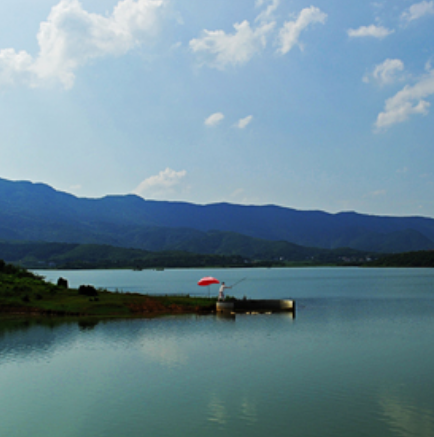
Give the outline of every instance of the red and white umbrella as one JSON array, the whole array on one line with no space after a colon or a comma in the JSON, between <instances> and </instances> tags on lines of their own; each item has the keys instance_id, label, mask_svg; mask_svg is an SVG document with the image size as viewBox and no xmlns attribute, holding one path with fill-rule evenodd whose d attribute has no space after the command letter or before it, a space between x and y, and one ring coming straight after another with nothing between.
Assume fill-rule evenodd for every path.
<instances>
[{"instance_id":1,"label":"red and white umbrella","mask_svg":"<svg viewBox=\"0 0 434 437\"><path fill-rule=\"evenodd\" d=\"M219 284L220 282L219 280L213 277L209 276L207 277L205 277L199 280L197 284L200 286L208 286L212 284Z\"/></svg>"},{"instance_id":2,"label":"red and white umbrella","mask_svg":"<svg viewBox=\"0 0 434 437\"><path fill-rule=\"evenodd\" d=\"M199 280L197 284L200 286L208 286L208 297L210 297L210 290L209 286L212 284L219 284L220 282L219 280L213 277L209 276L207 277L205 277Z\"/></svg>"}]
</instances>

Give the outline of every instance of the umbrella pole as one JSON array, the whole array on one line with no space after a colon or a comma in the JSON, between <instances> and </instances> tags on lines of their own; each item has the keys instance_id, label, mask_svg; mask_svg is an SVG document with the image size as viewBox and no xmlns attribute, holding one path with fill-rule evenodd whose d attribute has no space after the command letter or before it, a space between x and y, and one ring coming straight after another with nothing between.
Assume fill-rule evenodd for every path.
<instances>
[{"instance_id":1,"label":"umbrella pole","mask_svg":"<svg viewBox=\"0 0 434 437\"><path fill-rule=\"evenodd\" d=\"M210 298L210 285L208 285L208 298Z\"/></svg>"}]
</instances>

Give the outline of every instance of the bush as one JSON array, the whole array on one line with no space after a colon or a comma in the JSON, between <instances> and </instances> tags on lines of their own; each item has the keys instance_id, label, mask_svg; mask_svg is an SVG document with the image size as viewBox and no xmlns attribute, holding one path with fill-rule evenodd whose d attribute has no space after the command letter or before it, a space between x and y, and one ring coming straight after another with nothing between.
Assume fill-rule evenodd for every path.
<instances>
[{"instance_id":1,"label":"bush","mask_svg":"<svg viewBox=\"0 0 434 437\"><path fill-rule=\"evenodd\" d=\"M60 277L59 279L58 277L57 285L58 287L65 288L67 289L68 287L68 281L64 278Z\"/></svg>"},{"instance_id":2,"label":"bush","mask_svg":"<svg viewBox=\"0 0 434 437\"><path fill-rule=\"evenodd\" d=\"M98 296L98 291L93 286L89 285L80 285L79 289L78 290L78 294L86 296Z\"/></svg>"},{"instance_id":3,"label":"bush","mask_svg":"<svg viewBox=\"0 0 434 437\"><path fill-rule=\"evenodd\" d=\"M226 296L224 300L226 302L235 302L238 300L235 297L231 296Z\"/></svg>"},{"instance_id":4,"label":"bush","mask_svg":"<svg viewBox=\"0 0 434 437\"><path fill-rule=\"evenodd\" d=\"M25 293L27 294L32 292L32 290L29 286L22 284L16 284L18 285L14 285L12 291L16 294L21 294Z\"/></svg>"}]
</instances>

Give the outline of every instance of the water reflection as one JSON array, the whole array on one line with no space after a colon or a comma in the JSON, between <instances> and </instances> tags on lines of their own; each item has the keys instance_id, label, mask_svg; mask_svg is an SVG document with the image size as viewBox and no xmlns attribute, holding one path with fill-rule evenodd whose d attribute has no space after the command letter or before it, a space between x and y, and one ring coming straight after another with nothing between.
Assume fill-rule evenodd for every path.
<instances>
[{"instance_id":1,"label":"water reflection","mask_svg":"<svg viewBox=\"0 0 434 437\"><path fill-rule=\"evenodd\" d=\"M274 312L276 313L268 312L264 313L254 312L252 313L248 312L244 313L240 312L239 313L231 312L220 312L214 315L217 320L222 321L231 321L235 322L239 317L258 317L256 316L266 317L270 316L276 318L276 317L282 320L284 319L292 321L295 319L295 312Z\"/></svg>"},{"instance_id":2,"label":"water reflection","mask_svg":"<svg viewBox=\"0 0 434 437\"><path fill-rule=\"evenodd\" d=\"M141 349L145 357L150 360L154 361L161 365L171 368L186 365L188 362L188 355L185 350L183 350L177 341L173 339L167 339L163 342L159 341L148 340L145 336L141 345Z\"/></svg>"},{"instance_id":3,"label":"water reflection","mask_svg":"<svg viewBox=\"0 0 434 437\"><path fill-rule=\"evenodd\" d=\"M241 401L241 418L247 422L247 423L252 424L256 423L258 420L258 416L257 407L256 403L247 397L244 397Z\"/></svg>"},{"instance_id":4,"label":"water reflection","mask_svg":"<svg viewBox=\"0 0 434 437\"><path fill-rule=\"evenodd\" d=\"M227 313L223 313L217 313L216 315L216 319L219 321L226 322L224 321L231 322L235 322L236 318L236 315L228 312Z\"/></svg>"},{"instance_id":5,"label":"water reflection","mask_svg":"<svg viewBox=\"0 0 434 437\"><path fill-rule=\"evenodd\" d=\"M69 319L61 318L41 318L35 317L31 318L9 317L0 317L0 339L6 334L10 332L19 331L25 331L31 328L36 326L40 326L48 328L53 329L64 324L69 322Z\"/></svg>"},{"instance_id":6,"label":"water reflection","mask_svg":"<svg viewBox=\"0 0 434 437\"><path fill-rule=\"evenodd\" d=\"M246 426L253 425L258 422L258 410L257 403L250 397L246 394L239 396L231 396L226 403L222 396L213 391L210 394L210 398L208 403L207 420L216 424L223 428L232 427L239 427L241 421L245 427Z\"/></svg>"},{"instance_id":7,"label":"water reflection","mask_svg":"<svg viewBox=\"0 0 434 437\"><path fill-rule=\"evenodd\" d=\"M220 425L226 425L228 418L228 413L223 401L214 393L212 393L208 406L209 413L208 418L209 421L214 422Z\"/></svg>"},{"instance_id":8,"label":"water reflection","mask_svg":"<svg viewBox=\"0 0 434 437\"><path fill-rule=\"evenodd\" d=\"M31 357L34 359L47 358L51 356L58 347L67 347L73 340L74 332L77 328L77 321L72 322L68 320L56 319L34 319L0 318L0 362L7 362L11 360L23 360Z\"/></svg>"},{"instance_id":9,"label":"water reflection","mask_svg":"<svg viewBox=\"0 0 434 437\"><path fill-rule=\"evenodd\" d=\"M92 330L98 325L99 321L98 319L92 318L88 319L84 318L85 319L81 319L78 321L78 325L81 331L90 331Z\"/></svg>"},{"instance_id":10,"label":"water reflection","mask_svg":"<svg viewBox=\"0 0 434 437\"><path fill-rule=\"evenodd\" d=\"M229 318L210 316L176 316L157 319L105 320L7 320L0 323L0 435L43 437L107 437L155 435L160 436L239 436L262 437L268 434L278 437L294 436L351 437L379 436L424 437L434 435L431 373L434 363L432 336L434 329L433 306L417 300L400 301L326 300L305 300L295 321L289 313L267 315L239 315ZM379 392L379 387L395 387L393 390Z\"/></svg>"},{"instance_id":11,"label":"water reflection","mask_svg":"<svg viewBox=\"0 0 434 437\"><path fill-rule=\"evenodd\" d=\"M388 393L384 393L380 395L379 404L381 408L384 420L397 435L404 437L432 437L434 434L434 411L425 408L421 408L413 405L399 396Z\"/></svg>"}]
</instances>

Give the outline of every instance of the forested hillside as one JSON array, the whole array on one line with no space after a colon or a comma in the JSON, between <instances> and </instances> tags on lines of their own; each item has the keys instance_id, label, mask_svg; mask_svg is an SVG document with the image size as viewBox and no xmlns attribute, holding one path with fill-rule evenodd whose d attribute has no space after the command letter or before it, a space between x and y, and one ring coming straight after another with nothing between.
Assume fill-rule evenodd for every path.
<instances>
[{"instance_id":1,"label":"forested hillside","mask_svg":"<svg viewBox=\"0 0 434 437\"><path fill-rule=\"evenodd\" d=\"M14 182L0 179L0 239L73 243L102 244L146 250L180 250L197 251L197 247L206 248L210 242L218 253L231 239L233 243L236 239L228 236L222 239L226 242L216 246L212 241L217 235L211 231L228 232L264 240L283 241L303 246L330 249L345 247L371 252L397 252L434 249L434 219L421 217L389 217L371 216L348 212L333 214L317 211L302 211L270 205L266 206L249 206L226 204L196 205L187 203L145 200L135 195L109 196L99 199L78 198L69 194L57 191L46 185L27 182Z\"/></svg>"},{"instance_id":2,"label":"forested hillside","mask_svg":"<svg viewBox=\"0 0 434 437\"><path fill-rule=\"evenodd\" d=\"M381 257L366 264L369 266L376 267L434 267L434 251L417 251L415 252L411 252L396 254Z\"/></svg>"},{"instance_id":3,"label":"forested hillside","mask_svg":"<svg viewBox=\"0 0 434 437\"><path fill-rule=\"evenodd\" d=\"M338 249L334 250L307 248L284 242L271 242L235 235L233 241L225 242L211 236L209 243L205 248L198 246L194 248L197 252L182 250L151 252L138 249L123 248L106 245L37 242L5 241L0 241L0 257L8 261L25 267L34 269L49 268L65 269L72 268L127 268L136 269L166 267L243 267L267 265L285 265L292 262L301 263L306 265L362 263L370 258L369 254L349 249Z\"/></svg>"}]
</instances>

